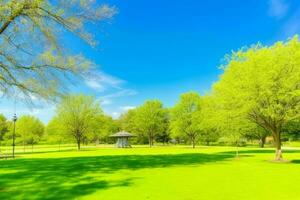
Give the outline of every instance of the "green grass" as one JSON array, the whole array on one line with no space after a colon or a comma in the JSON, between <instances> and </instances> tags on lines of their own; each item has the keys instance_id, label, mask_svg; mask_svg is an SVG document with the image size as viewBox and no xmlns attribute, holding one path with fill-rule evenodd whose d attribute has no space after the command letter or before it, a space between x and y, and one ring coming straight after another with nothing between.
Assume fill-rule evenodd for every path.
<instances>
[{"instance_id":1,"label":"green grass","mask_svg":"<svg viewBox=\"0 0 300 200\"><path fill-rule=\"evenodd\" d=\"M89 147L79 152L68 146L62 147L60 153L56 146L41 147L33 150L37 152L22 154L20 149L16 160L0 160L0 199L65 199L101 199L108 200L113 199L117 200L121 199L140 200L144 199L163 200L240 200L265 200L269 199L276 200L295 200L300 198L300 149L286 149L283 156L291 162L285 163L278 163L270 162L274 155L274 149L240 148L240 158L235 158L235 148L227 147L200 147L193 149L186 147L155 147L151 149L146 147L138 147L130 149L116 149L109 147Z\"/></svg>"}]
</instances>

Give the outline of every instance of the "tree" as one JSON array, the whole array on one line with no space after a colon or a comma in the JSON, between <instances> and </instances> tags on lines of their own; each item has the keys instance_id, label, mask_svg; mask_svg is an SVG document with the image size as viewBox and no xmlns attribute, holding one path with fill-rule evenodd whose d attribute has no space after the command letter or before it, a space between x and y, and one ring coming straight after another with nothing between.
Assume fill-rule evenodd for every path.
<instances>
[{"instance_id":1,"label":"tree","mask_svg":"<svg viewBox=\"0 0 300 200\"><path fill-rule=\"evenodd\" d=\"M101 21L113 17L116 12L116 9L107 5L99 5L96 1L86 0L59 1L37 0L6 0L0 2L0 87L0 91L6 95L17 94L20 92L26 97L30 98L31 94L47 99L62 93L65 88L65 77L86 73L91 63L81 55L73 55L68 52L64 33L69 33L80 38L92 46L96 45L91 32L87 31L89 25L96 25Z\"/></svg>"},{"instance_id":2,"label":"tree","mask_svg":"<svg viewBox=\"0 0 300 200\"><path fill-rule=\"evenodd\" d=\"M297 36L286 42L278 42L272 46L268 46L256 45L248 49L243 49L227 57L227 63L224 68L224 72L220 79L214 86L214 92L218 97L220 105L226 110L240 117L256 124L271 132L274 142L276 150L275 160L282 160L281 141L281 135L283 126L289 121L299 117L300 105L300 43Z\"/></svg>"},{"instance_id":3,"label":"tree","mask_svg":"<svg viewBox=\"0 0 300 200\"><path fill-rule=\"evenodd\" d=\"M68 134L73 137L76 141L78 149L79 151L82 142L87 139L89 133L93 131L98 128L97 121L99 116L103 115L103 113L98 102L92 96L76 95L68 95L62 99L60 103L57 107L56 114L56 118L63 128L64 133Z\"/></svg>"},{"instance_id":4,"label":"tree","mask_svg":"<svg viewBox=\"0 0 300 200\"><path fill-rule=\"evenodd\" d=\"M134 115L134 125L137 131L144 134L148 137L149 145L151 147L153 146L154 140L157 135L158 134L163 132L164 131L167 114L166 110L163 108L163 104L160 101L156 100L149 100L151 101L146 101L143 105L137 108Z\"/></svg>"},{"instance_id":5,"label":"tree","mask_svg":"<svg viewBox=\"0 0 300 200\"><path fill-rule=\"evenodd\" d=\"M191 92L180 95L180 99L179 102L175 105L171 112L171 119L170 124L172 134L173 132L173 136L176 135L184 134L188 137L192 144L192 147L195 148L195 144L198 137L201 131L201 127L199 125L202 119L202 114L200 113L201 109L201 98L199 94L195 92Z\"/></svg>"},{"instance_id":6,"label":"tree","mask_svg":"<svg viewBox=\"0 0 300 200\"><path fill-rule=\"evenodd\" d=\"M1 143L4 139L5 134L9 131L9 125L6 118L3 114L0 114L0 149L1 147ZM1 148L0 151L1 153Z\"/></svg>"},{"instance_id":7,"label":"tree","mask_svg":"<svg viewBox=\"0 0 300 200\"><path fill-rule=\"evenodd\" d=\"M23 144L24 148L24 152L25 150L25 145L31 145L33 150L33 145L39 142L42 137L44 133L44 126L42 122L37 118L33 116L27 115L22 115L17 122L16 127L16 132L19 137L19 138Z\"/></svg>"},{"instance_id":8,"label":"tree","mask_svg":"<svg viewBox=\"0 0 300 200\"><path fill-rule=\"evenodd\" d=\"M67 134L62 124L58 119L57 117L53 117L49 122L47 125L46 130L46 135L45 137L47 142L50 143L58 144L59 145L59 149L60 151L61 144L68 141L71 141L72 138Z\"/></svg>"},{"instance_id":9,"label":"tree","mask_svg":"<svg viewBox=\"0 0 300 200\"><path fill-rule=\"evenodd\" d=\"M92 132L90 132L89 137L88 135L89 140L95 143L95 145L97 145L101 142L99 141L107 142L110 135L117 132L118 128L116 123L112 118L111 116L101 115L99 115L97 120L95 122L94 128Z\"/></svg>"},{"instance_id":10,"label":"tree","mask_svg":"<svg viewBox=\"0 0 300 200\"><path fill-rule=\"evenodd\" d=\"M198 128L200 129L200 133L199 137L200 141L205 142L206 145L209 146L211 142L214 142L218 140L220 136L220 132L219 127L220 124L218 114L218 105L216 102L214 97L210 95L206 95L206 96L201 97L201 110L196 113L198 114L200 121L199 119Z\"/></svg>"}]
</instances>

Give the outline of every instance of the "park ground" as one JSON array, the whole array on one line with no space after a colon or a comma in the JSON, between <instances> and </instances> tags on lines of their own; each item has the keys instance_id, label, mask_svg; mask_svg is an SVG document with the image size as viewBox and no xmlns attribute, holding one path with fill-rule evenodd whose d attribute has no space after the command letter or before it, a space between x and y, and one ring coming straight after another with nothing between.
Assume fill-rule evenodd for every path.
<instances>
[{"instance_id":1,"label":"park ground","mask_svg":"<svg viewBox=\"0 0 300 200\"><path fill-rule=\"evenodd\" d=\"M300 200L300 148L293 148L289 147L284 149L284 158L288 161L280 163L272 162L274 155L274 150L270 148L265 149L253 148L239 148L240 157L236 158L236 149L232 147L198 147L194 149L184 146L152 147L138 146L128 149L116 149L111 146L85 147L80 152L71 147L62 147L59 152L57 146L41 146L33 148L35 151L22 153L23 148L19 147L16 159L0 159L0 199L6 200L13 199L94 199L117 200L121 199L136 200L148 199L159 200L250 200Z\"/></svg>"}]
</instances>

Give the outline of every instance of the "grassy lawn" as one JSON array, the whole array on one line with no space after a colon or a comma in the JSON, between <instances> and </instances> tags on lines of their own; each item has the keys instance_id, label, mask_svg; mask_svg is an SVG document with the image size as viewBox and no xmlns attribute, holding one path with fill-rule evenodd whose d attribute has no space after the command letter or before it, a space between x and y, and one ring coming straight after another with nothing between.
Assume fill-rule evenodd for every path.
<instances>
[{"instance_id":1,"label":"grassy lawn","mask_svg":"<svg viewBox=\"0 0 300 200\"><path fill-rule=\"evenodd\" d=\"M300 198L300 150L288 148L284 152L284 157L290 161L289 163L275 163L268 161L273 159L274 149L240 148L240 159L235 158L235 148L225 147L200 147L193 149L186 147L156 147L152 148L140 147L129 149L116 149L108 147L92 148L86 148L79 152L69 147L63 147L59 153L56 148L48 146L38 152L19 154L17 160L0 160L0 199L108 199L134 199L139 200L143 199L164 200L172 199L197 200L246 200L250 199L295 200Z\"/></svg>"}]
</instances>

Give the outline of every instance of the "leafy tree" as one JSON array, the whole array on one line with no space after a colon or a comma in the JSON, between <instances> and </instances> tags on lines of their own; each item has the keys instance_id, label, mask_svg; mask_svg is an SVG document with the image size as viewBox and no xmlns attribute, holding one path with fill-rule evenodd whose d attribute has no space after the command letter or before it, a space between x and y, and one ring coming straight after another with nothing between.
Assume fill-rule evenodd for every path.
<instances>
[{"instance_id":1,"label":"leafy tree","mask_svg":"<svg viewBox=\"0 0 300 200\"><path fill-rule=\"evenodd\" d=\"M214 91L218 97L221 106L230 113L252 122L271 132L276 149L276 153L275 160L282 160L281 141L281 135L283 126L289 121L299 117L300 100L300 44L297 37L294 38L286 42L278 42L272 46L268 46L256 45L248 49L243 49L228 56L227 61L228 62L224 68L224 73L214 87Z\"/></svg>"},{"instance_id":2,"label":"leafy tree","mask_svg":"<svg viewBox=\"0 0 300 200\"><path fill-rule=\"evenodd\" d=\"M215 98L212 96L206 95L208 96L203 96L201 102L201 109L198 113L200 119L198 124L200 131L199 139L203 142L208 146L209 146L211 142L214 142L218 140L220 136L219 123L220 123L217 110L218 110L217 105L219 105L215 102Z\"/></svg>"},{"instance_id":3,"label":"leafy tree","mask_svg":"<svg viewBox=\"0 0 300 200\"><path fill-rule=\"evenodd\" d=\"M116 123L112 118L112 117L104 115L99 115L97 121L95 121L95 126L93 127L97 127L88 135L89 139L97 145L98 144L102 141L107 143L110 135L117 132L118 131L118 127Z\"/></svg>"},{"instance_id":4,"label":"leafy tree","mask_svg":"<svg viewBox=\"0 0 300 200\"><path fill-rule=\"evenodd\" d=\"M61 125L63 132L73 137L76 141L78 149L79 151L82 142L87 139L89 133L93 132L94 130L98 128L97 122L99 116L103 115L103 113L98 102L91 96L77 95L70 95L63 98L57 108L56 112L56 116L55 116Z\"/></svg>"},{"instance_id":5,"label":"leafy tree","mask_svg":"<svg viewBox=\"0 0 300 200\"><path fill-rule=\"evenodd\" d=\"M9 131L9 125L6 118L3 114L0 114L0 149L1 147L1 143L4 139L5 134ZM0 151L1 153L1 148Z\"/></svg>"},{"instance_id":6,"label":"leafy tree","mask_svg":"<svg viewBox=\"0 0 300 200\"><path fill-rule=\"evenodd\" d=\"M25 145L32 145L32 149L34 144L38 143L41 139L44 133L44 126L42 122L37 118L33 116L27 115L22 115L16 123L16 132L19 137L19 141L22 142L24 147L24 152L25 150Z\"/></svg>"},{"instance_id":7,"label":"leafy tree","mask_svg":"<svg viewBox=\"0 0 300 200\"><path fill-rule=\"evenodd\" d=\"M71 138L66 132L63 125L62 124L58 119L57 117L53 117L49 122L47 125L46 130L46 135L45 137L47 142L49 143L58 144L59 146L59 151L62 144L66 142L71 141Z\"/></svg>"},{"instance_id":8,"label":"leafy tree","mask_svg":"<svg viewBox=\"0 0 300 200\"><path fill-rule=\"evenodd\" d=\"M167 115L166 109L163 108L163 104L160 101L156 100L152 100L150 101L146 101L142 106L138 107L135 111L134 117L133 117L135 129L140 133L144 134L148 137L149 145L151 148L153 146L154 140L157 135L165 130L165 126Z\"/></svg>"},{"instance_id":9,"label":"leafy tree","mask_svg":"<svg viewBox=\"0 0 300 200\"><path fill-rule=\"evenodd\" d=\"M182 94L179 101L174 107L171 112L171 116L170 125L171 131L173 134L173 136L177 136L183 134L184 134L188 137L192 144L192 147L195 148L195 144L198 137L201 131L201 127L199 125L203 117L201 113L200 114L201 108L201 98L199 94L195 92L190 92L188 93Z\"/></svg>"},{"instance_id":10,"label":"leafy tree","mask_svg":"<svg viewBox=\"0 0 300 200\"><path fill-rule=\"evenodd\" d=\"M48 99L64 91L65 81L66 76L76 75L85 73L87 68L92 64L81 55L73 55L67 52L67 45L65 41L65 33L69 33L80 38L92 46L96 45L91 32L87 31L89 25L97 25L100 21L111 18L116 12L116 9L107 5L99 5L96 1L86 0L58 1L38 0L5 0L0 2L0 87L0 91L8 96L12 94L20 92L28 98L32 94Z\"/></svg>"},{"instance_id":11,"label":"leafy tree","mask_svg":"<svg viewBox=\"0 0 300 200\"><path fill-rule=\"evenodd\" d=\"M286 123L284 127L283 128L283 137L287 140L294 141L299 140L300 136L300 123L299 119L300 121L299 117L298 119L292 120Z\"/></svg>"}]
</instances>

